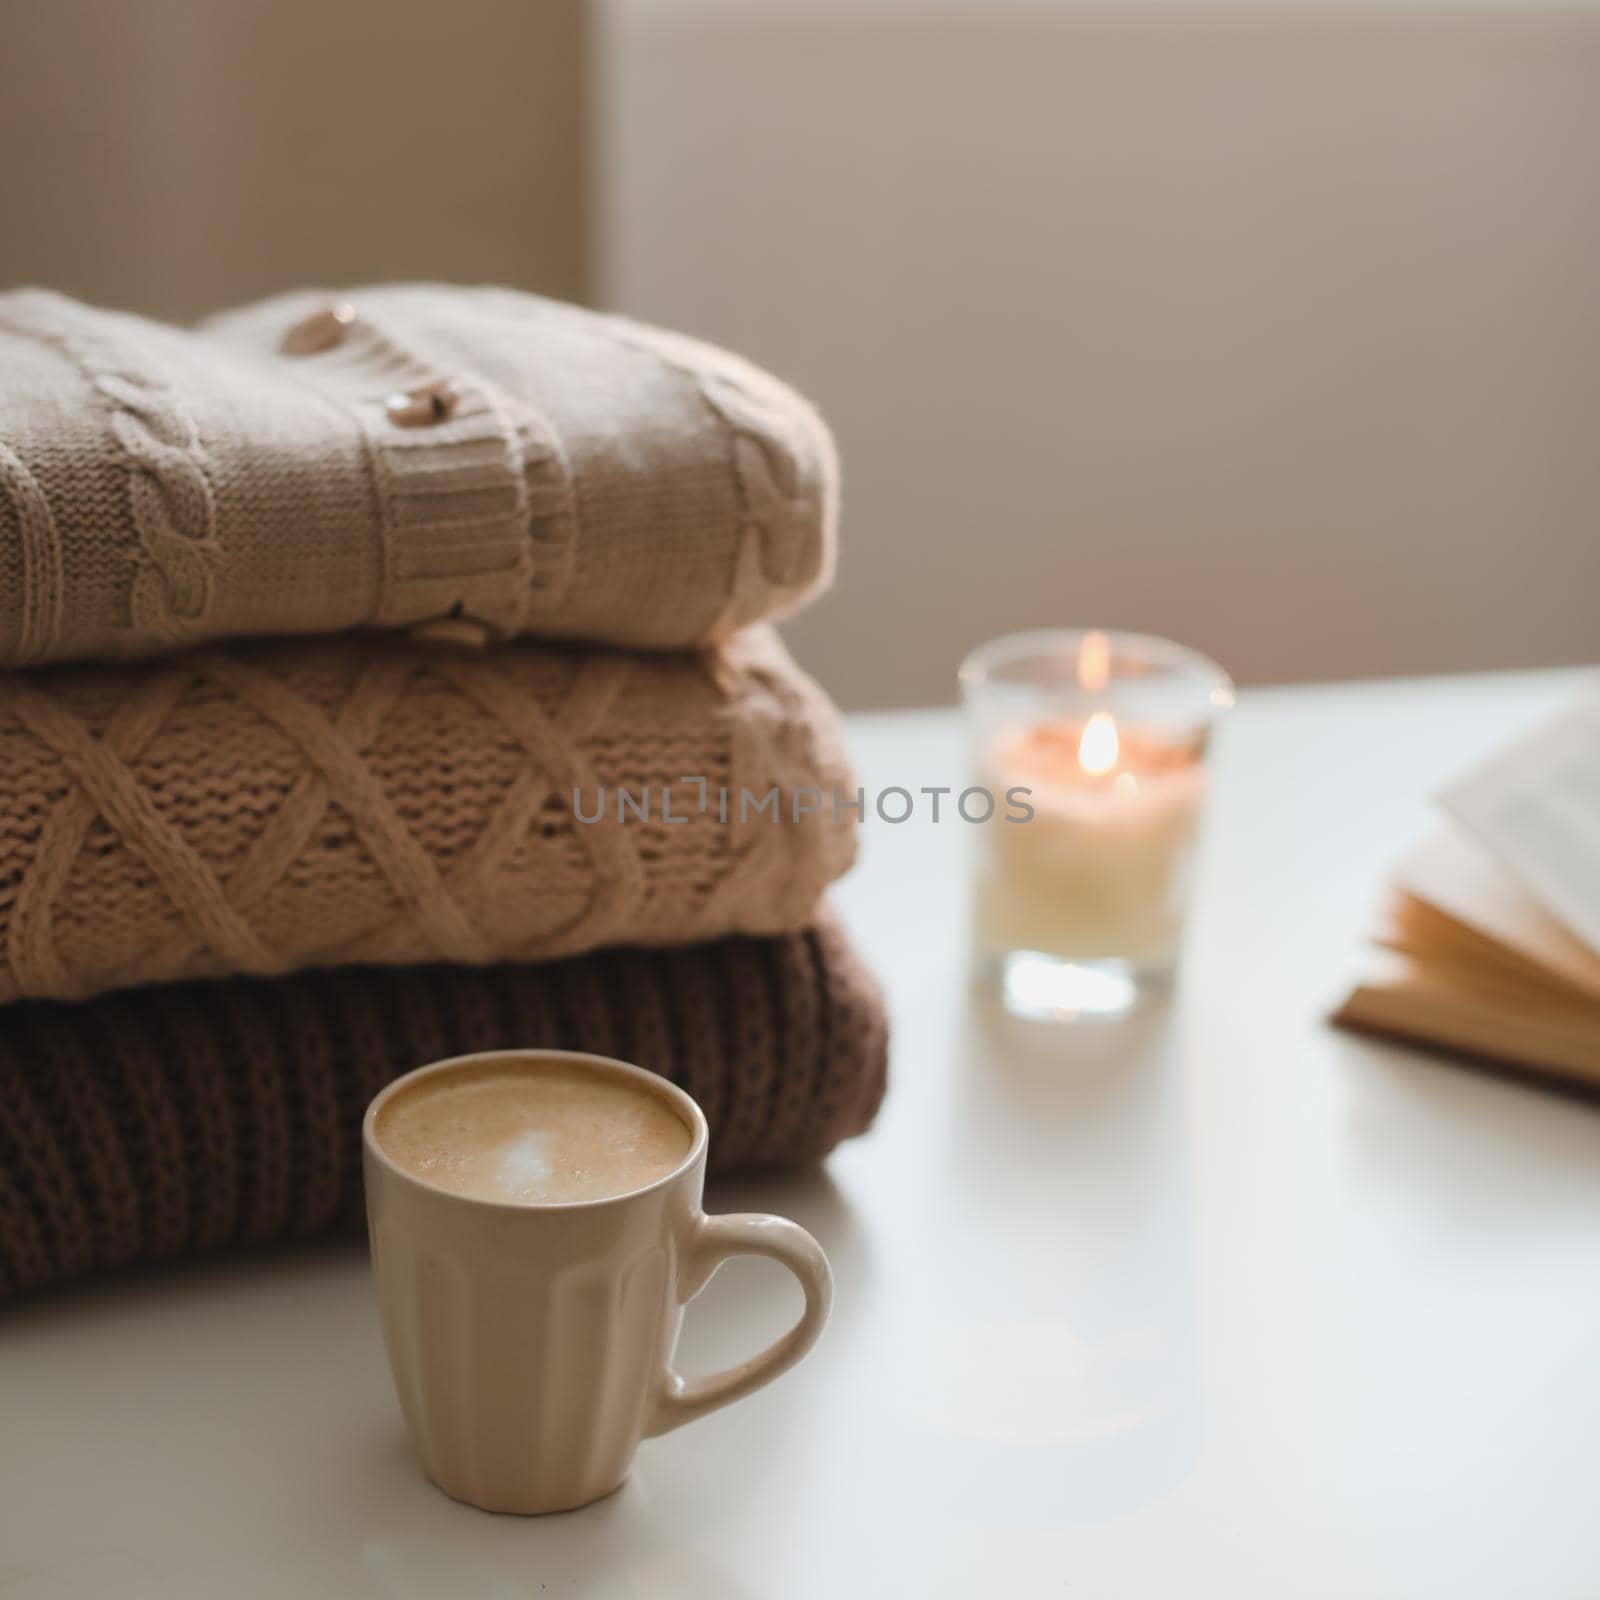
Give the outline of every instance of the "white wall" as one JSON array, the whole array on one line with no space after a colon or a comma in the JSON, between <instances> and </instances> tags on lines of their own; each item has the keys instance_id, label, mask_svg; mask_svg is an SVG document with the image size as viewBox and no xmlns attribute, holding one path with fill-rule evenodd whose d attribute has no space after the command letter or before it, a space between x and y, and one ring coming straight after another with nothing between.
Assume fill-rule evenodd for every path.
<instances>
[{"instance_id":1,"label":"white wall","mask_svg":"<svg viewBox=\"0 0 1600 1600\"><path fill-rule=\"evenodd\" d=\"M1055 622L1103 622L1165 632L1209 650L1246 680L1444 670L1600 657L1600 18L1588 10L1268 10L1034 8L607 0L596 45L598 261L602 301L741 347L810 391L834 421L846 456L845 557L836 594L788 630L801 656L849 705L943 700L963 650L994 632Z\"/></svg>"}]
</instances>

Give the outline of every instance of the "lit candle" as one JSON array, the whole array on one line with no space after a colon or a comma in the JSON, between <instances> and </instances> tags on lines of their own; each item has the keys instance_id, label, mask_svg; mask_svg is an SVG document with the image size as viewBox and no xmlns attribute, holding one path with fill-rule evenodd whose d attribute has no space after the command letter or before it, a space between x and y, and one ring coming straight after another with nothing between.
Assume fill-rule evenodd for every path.
<instances>
[{"instance_id":1,"label":"lit candle","mask_svg":"<svg viewBox=\"0 0 1600 1600\"><path fill-rule=\"evenodd\" d=\"M1139 969L1170 964L1181 932L1189 866L1205 794L1205 774L1196 751L1135 728L1120 728L1111 712L1097 711L1083 722L1041 721L997 742L990 756L990 786L1001 792L1025 787L1034 814L1027 821L989 825L987 858L977 881L977 927L982 944L996 951L1028 950L1069 960L1120 959Z\"/></svg>"},{"instance_id":2,"label":"lit candle","mask_svg":"<svg viewBox=\"0 0 1600 1600\"><path fill-rule=\"evenodd\" d=\"M998 796L1024 790L1031 815L1017 821L1015 804L985 825L974 883L974 929L979 954L1006 969L1021 962L1036 979L1041 962L1118 975L1119 989L1172 968L1184 922L1191 865L1206 795L1205 747L1216 711L1231 702L1231 684L1216 665L1184 648L1140 635L1060 632L1003 639L974 653L962 673L977 743L978 780Z\"/></svg>"}]
</instances>

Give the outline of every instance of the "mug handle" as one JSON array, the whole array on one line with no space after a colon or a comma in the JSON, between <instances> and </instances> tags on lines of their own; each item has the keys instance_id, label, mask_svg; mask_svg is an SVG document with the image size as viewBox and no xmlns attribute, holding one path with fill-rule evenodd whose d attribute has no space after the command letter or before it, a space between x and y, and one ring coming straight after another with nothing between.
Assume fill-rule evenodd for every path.
<instances>
[{"instance_id":1,"label":"mug handle","mask_svg":"<svg viewBox=\"0 0 1600 1600\"><path fill-rule=\"evenodd\" d=\"M731 1214L712 1217L700 1215L680 1263L680 1285L685 1303L697 1295L724 1260L737 1255L765 1256L789 1268L802 1285L806 1304L796 1324L773 1344L744 1363L708 1377L688 1380L669 1368L665 1370L663 1391L658 1395L644 1431L645 1438L663 1434L748 1395L788 1370L813 1347L828 1317L832 1296L832 1274L820 1245L801 1226L780 1217L760 1214Z\"/></svg>"}]
</instances>

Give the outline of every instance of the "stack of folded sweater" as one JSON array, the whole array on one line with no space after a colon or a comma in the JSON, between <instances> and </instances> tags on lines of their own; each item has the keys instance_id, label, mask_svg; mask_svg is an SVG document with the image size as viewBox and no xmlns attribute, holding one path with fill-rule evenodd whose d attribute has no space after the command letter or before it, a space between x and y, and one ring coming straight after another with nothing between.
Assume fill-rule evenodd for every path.
<instances>
[{"instance_id":1,"label":"stack of folded sweater","mask_svg":"<svg viewBox=\"0 0 1600 1600\"><path fill-rule=\"evenodd\" d=\"M836 713L763 622L814 595L832 570L837 474L828 434L803 400L744 361L689 340L512 292L418 287L284 297L178 331L31 290L0 296L0 1295L73 1274L238 1241L307 1233L360 1217L359 1115L383 1081L428 1059L501 1046L561 1046L631 1058L682 1083L707 1110L714 1168L807 1162L867 1125L882 1093L886 1034L879 994L818 902L854 850Z\"/></svg>"}]
</instances>

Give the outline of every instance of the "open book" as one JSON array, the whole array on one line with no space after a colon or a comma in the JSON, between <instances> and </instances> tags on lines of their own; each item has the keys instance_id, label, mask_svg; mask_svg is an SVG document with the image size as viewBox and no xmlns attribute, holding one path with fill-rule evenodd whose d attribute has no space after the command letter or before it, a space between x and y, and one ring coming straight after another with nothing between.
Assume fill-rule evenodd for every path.
<instances>
[{"instance_id":1,"label":"open book","mask_svg":"<svg viewBox=\"0 0 1600 1600\"><path fill-rule=\"evenodd\" d=\"M1600 904L1592 895L1600 873L1600 708L1599 699L1556 721L1445 793L1452 820L1446 829L1406 857L1392 875L1382 919L1374 937L1380 956L1333 1015L1339 1025L1384 1033L1600 1087L1600 943L1587 936L1600 926Z\"/></svg>"}]
</instances>

